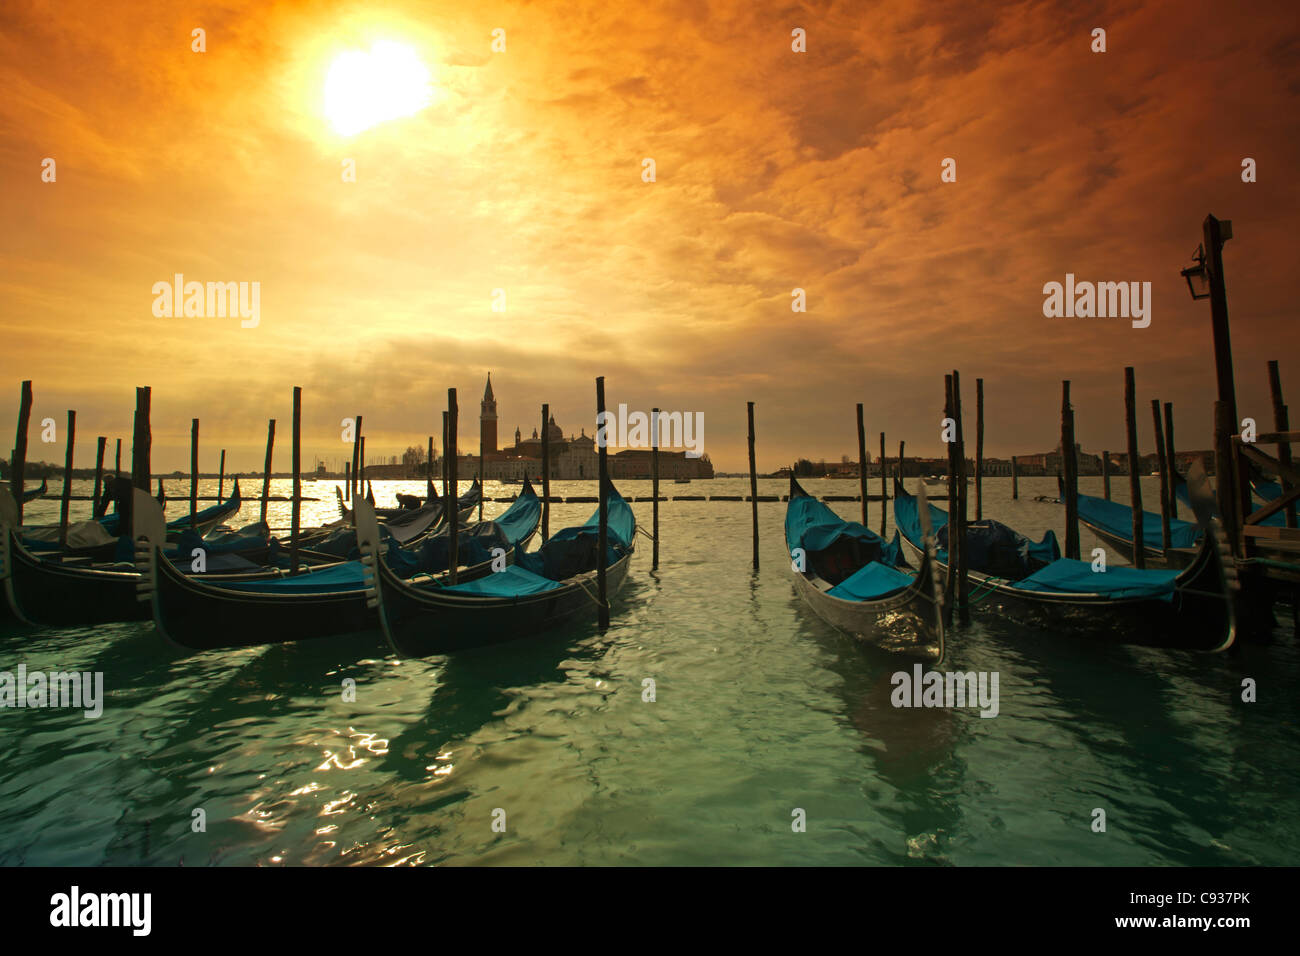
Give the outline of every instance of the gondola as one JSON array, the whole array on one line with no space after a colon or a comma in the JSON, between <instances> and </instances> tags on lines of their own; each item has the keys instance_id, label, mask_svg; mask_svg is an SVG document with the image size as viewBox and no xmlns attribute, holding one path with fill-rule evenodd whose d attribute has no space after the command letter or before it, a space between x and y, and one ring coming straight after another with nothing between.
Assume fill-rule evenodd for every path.
<instances>
[{"instance_id":1,"label":"gondola","mask_svg":"<svg viewBox=\"0 0 1300 956\"><path fill-rule=\"evenodd\" d=\"M26 623L57 627L92 626L111 622L148 620L152 614L148 605L138 600L137 587L142 580L133 551L130 560L98 566L60 558L46 558L30 551L9 524L0 522L0 563L3 567L4 598L15 616ZM188 532L182 536L180 547L173 549L175 559L187 565L192 562L192 545L196 543L208 550L206 577L212 580L257 580L282 574L278 569L265 567L273 544L256 536L217 544ZM161 548L166 543L161 509L147 492L135 491L134 504L143 509L139 519L147 529L156 526ZM7 491L0 490L0 498L13 502Z\"/></svg>"},{"instance_id":2,"label":"gondola","mask_svg":"<svg viewBox=\"0 0 1300 956\"><path fill-rule=\"evenodd\" d=\"M1170 518L1170 549L1161 548L1163 541L1162 519L1161 514L1143 511L1144 560L1147 568L1188 568L1196 559L1200 551L1199 542L1203 532L1196 523ZM1106 546L1132 564L1134 557L1131 506L1088 495L1078 494L1078 520Z\"/></svg>"},{"instance_id":3,"label":"gondola","mask_svg":"<svg viewBox=\"0 0 1300 956\"><path fill-rule=\"evenodd\" d=\"M47 479L42 479L40 486L34 489L22 491L22 500L24 504L38 499L44 496L48 489L48 484Z\"/></svg>"},{"instance_id":4,"label":"gondola","mask_svg":"<svg viewBox=\"0 0 1300 956\"><path fill-rule=\"evenodd\" d=\"M385 638L400 657L417 657L461 651L532 636L583 615L596 616L598 510L586 524L561 530L532 554L517 553L513 565L479 579L445 586L419 587L402 580L389 569L379 553L378 529L372 511L358 504L358 535L368 574L369 598L375 603ZM607 596L613 598L625 581L634 551L635 521L631 508L611 484L607 484L607 535L606 574Z\"/></svg>"},{"instance_id":5,"label":"gondola","mask_svg":"<svg viewBox=\"0 0 1300 956\"><path fill-rule=\"evenodd\" d=\"M366 499L374 511L378 521L385 523L390 527L399 524L413 523L422 520L424 516L432 511L438 516L438 522L442 521L443 502L441 497L429 497L421 508L374 508L372 490ZM460 520L466 520L479 505L482 499L482 488L476 477L468 491L457 498L457 509ZM344 502L342 490L336 486L335 490L341 519L350 524L353 522L353 513Z\"/></svg>"},{"instance_id":6,"label":"gondola","mask_svg":"<svg viewBox=\"0 0 1300 956\"><path fill-rule=\"evenodd\" d=\"M1226 650L1236 639L1236 618L1228 593L1219 549L1228 547L1220 526L1209 514L1208 502L1202 499L1197 515L1214 533L1203 535L1195 562L1181 571L1113 567L1095 573L1090 562L1061 558L1050 530L1042 542L1033 542L996 521L969 522L967 539L972 612L995 616L1056 635L1066 634L1124 644L1216 651ZM923 539L917 501L895 480L894 518L907 544L919 554ZM949 574L947 550L947 513L927 504L939 546L938 565L943 574Z\"/></svg>"},{"instance_id":7,"label":"gondola","mask_svg":"<svg viewBox=\"0 0 1300 956\"><path fill-rule=\"evenodd\" d=\"M356 559L299 575L259 581L205 581L186 575L156 556L149 569L152 616L160 633L175 645L194 650L290 642L333 635L378 630L376 612L368 605L363 563ZM541 503L530 486L525 486L517 500L499 518L462 531L463 555L475 554L474 563L458 571L459 578L473 581L492 572L491 546L499 546L509 560L517 547L525 547L540 523ZM432 567L411 567L418 558L390 540L382 563L411 587L432 587L429 571L435 574L446 569L446 551L430 547Z\"/></svg>"},{"instance_id":8,"label":"gondola","mask_svg":"<svg viewBox=\"0 0 1300 956\"><path fill-rule=\"evenodd\" d=\"M841 520L830 508L805 492L792 474L785 523L786 540L799 595L822 620L861 643L886 651L936 661L944 657L943 595L933 571L934 541L929 538L916 572L905 561L897 532L890 543L860 524Z\"/></svg>"}]
</instances>

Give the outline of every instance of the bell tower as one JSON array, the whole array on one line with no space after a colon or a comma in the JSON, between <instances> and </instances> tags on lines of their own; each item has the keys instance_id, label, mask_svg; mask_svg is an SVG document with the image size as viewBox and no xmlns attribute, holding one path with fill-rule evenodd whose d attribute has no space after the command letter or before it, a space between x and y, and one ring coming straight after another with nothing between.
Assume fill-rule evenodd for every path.
<instances>
[{"instance_id":1,"label":"bell tower","mask_svg":"<svg viewBox=\"0 0 1300 956\"><path fill-rule=\"evenodd\" d=\"M497 443L497 409L489 372L484 395L481 405L480 430L480 439L482 454L487 455L495 454L498 450Z\"/></svg>"}]
</instances>

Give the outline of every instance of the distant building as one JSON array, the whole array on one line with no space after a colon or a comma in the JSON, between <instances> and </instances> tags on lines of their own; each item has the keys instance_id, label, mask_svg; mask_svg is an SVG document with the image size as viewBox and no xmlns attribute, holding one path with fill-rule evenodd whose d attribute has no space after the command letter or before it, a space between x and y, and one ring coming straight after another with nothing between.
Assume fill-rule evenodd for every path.
<instances>
[{"instance_id":1,"label":"distant building","mask_svg":"<svg viewBox=\"0 0 1300 956\"><path fill-rule=\"evenodd\" d=\"M530 437L525 438L520 428L516 428L513 446L498 449L497 406L489 374L481 406L480 433L484 480L539 478L542 470L542 438L534 427ZM579 435L566 437L552 414L546 424L546 443L551 478L559 480L595 479L599 472L599 459L594 436L587 436L583 428ZM659 457L661 478L713 478L713 467L707 456L689 459L685 453L660 450ZM611 449L607 459L610 478L650 478L650 449L628 449L616 452ZM478 454L461 454L457 472L463 477L477 476L478 472ZM434 470L440 474L441 464Z\"/></svg>"}]
</instances>

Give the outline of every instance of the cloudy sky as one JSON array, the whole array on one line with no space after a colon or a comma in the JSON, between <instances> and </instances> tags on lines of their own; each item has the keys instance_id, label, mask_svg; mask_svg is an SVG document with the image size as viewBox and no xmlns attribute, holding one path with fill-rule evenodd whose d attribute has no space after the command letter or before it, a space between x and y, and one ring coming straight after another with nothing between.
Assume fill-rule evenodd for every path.
<instances>
[{"instance_id":1,"label":"cloudy sky","mask_svg":"<svg viewBox=\"0 0 1300 956\"><path fill-rule=\"evenodd\" d=\"M368 453L390 455L438 430L448 385L457 387L472 449L484 377L492 370L504 436L532 428L546 400L567 432L592 427L595 375L605 374L610 403L704 412L706 450L721 470L744 467L745 401L757 402L759 468L855 452L854 402L865 403L868 433L937 456L944 371L959 367L971 406L976 376L985 378L988 454L1049 450L1059 437L1060 380L1071 378L1080 440L1090 449L1123 447L1122 367L1136 365L1139 399L1174 401L1180 448L1208 447L1214 387L1208 302L1192 302L1181 278L1208 211L1235 224L1225 255L1241 411L1271 422L1264 362L1278 357L1293 406L1300 407L1296 253L1300 37L1293 3L765 3L752 0L615 3L367 3L9 3L0 12L0 428L12 428L21 379L34 379L37 419L78 410L79 465L90 464L95 434L128 439L135 385L153 386L155 469L185 467L190 418L201 418L205 468L225 446L231 468L259 468L268 416L287 434L293 385L304 387L305 457L344 456L338 420L364 413ZM417 112L344 136L325 81L340 55L397 42L428 69L430 102ZM1044 282L1079 279L1152 283L1152 322L1043 317ZM243 329L235 317L154 317L152 285L179 272L188 280L260 282L260 325ZM362 113L382 114L399 91L360 97ZM29 458L61 461L62 449L36 445ZM1258 182L1242 183L1244 157L1256 159ZM1106 29L1106 53L1091 52L1093 28ZM806 291L807 313L790 311L795 287ZM791 51L793 29L806 30L807 53ZM956 159L957 182L940 181L946 157ZM41 181L44 158L55 159L56 182ZM1151 446L1149 414L1139 415L1143 448ZM492 312L493 289L505 289L505 312ZM206 52L192 51L194 29L205 30ZM655 160L656 181L643 182L643 159ZM505 30L505 51L493 52L493 29ZM343 160L355 161L356 182L343 181Z\"/></svg>"}]
</instances>

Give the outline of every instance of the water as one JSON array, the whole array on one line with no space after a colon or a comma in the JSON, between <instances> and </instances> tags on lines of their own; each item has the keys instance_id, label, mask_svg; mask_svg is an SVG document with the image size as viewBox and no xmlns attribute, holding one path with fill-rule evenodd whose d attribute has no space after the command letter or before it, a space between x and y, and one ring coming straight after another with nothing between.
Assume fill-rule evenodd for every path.
<instances>
[{"instance_id":1,"label":"water","mask_svg":"<svg viewBox=\"0 0 1300 956\"><path fill-rule=\"evenodd\" d=\"M374 635L186 656L171 649L146 625L57 632L0 624L0 669L103 671L107 700L100 720L60 710L0 710L0 863L151 865L456 864L1032 864L1291 864L1300 845L1300 740L1296 728L1300 667L1289 621L1278 629L1281 642L1230 658L1089 644L982 623L953 635L945 669L999 672L1000 716L983 720L976 711L894 709L888 702L895 662L865 652L814 617L794 594L781 533L784 504L760 503L763 568L752 574L748 503L661 503L662 567L653 574L644 537L606 634L590 625L455 657L396 662ZM1062 524L1062 507L1030 500L1054 492L1055 478L1021 480L1022 500L1011 502L1009 478L986 481L986 511L1033 535ZM332 483L307 484L306 526L335 516ZM665 494L744 494L747 479L664 485ZM586 520L592 505L554 505L552 529ZM807 481L816 494L854 494L855 481ZM590 483L555 482L553 494L591 494ZM423 484L375 483L381 505L400 487L418 491ZM1244 676L1259 681L1259 703L1238 699ZM57 500L28 506L34 520L57 514ZM271 524L288 525L288 506L272 504ZM791 832L794 809L806 811L808 832ZM1108 814L1105 834L1089 828L1098 806ZM625 495L648 494L648 482L624 481ZM356 680L357 702L344 703L341 685ZM763 480L759 493L783 493L785 482ZM646 678L656 682L656 701L641 700ZM206 832L192 832L195 809L206 814ZM649 502L634 505L639 521L650 525ZM505 811L505 833L492 831L496 810ZM856 518L858 503L832 506ZM489 496L512 492L489 482Z\"/></svg>"}]
</instances>

